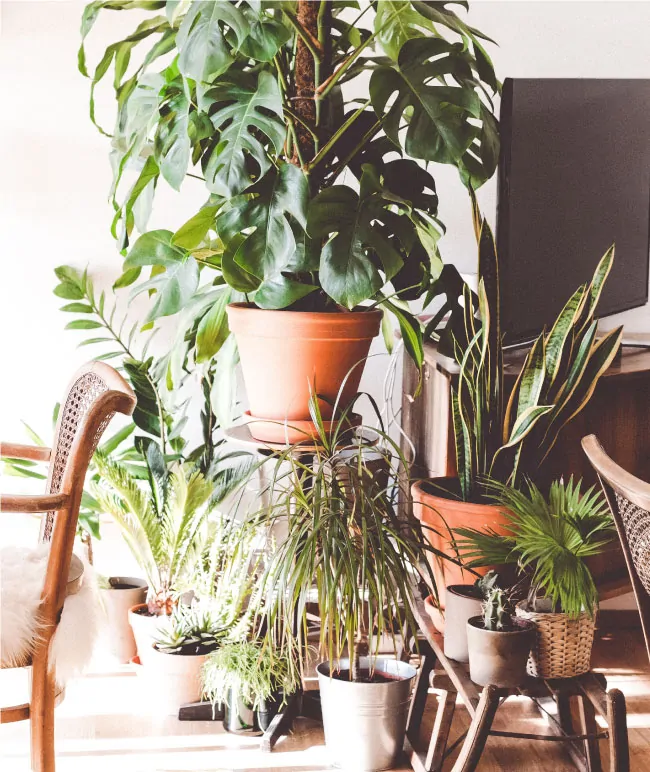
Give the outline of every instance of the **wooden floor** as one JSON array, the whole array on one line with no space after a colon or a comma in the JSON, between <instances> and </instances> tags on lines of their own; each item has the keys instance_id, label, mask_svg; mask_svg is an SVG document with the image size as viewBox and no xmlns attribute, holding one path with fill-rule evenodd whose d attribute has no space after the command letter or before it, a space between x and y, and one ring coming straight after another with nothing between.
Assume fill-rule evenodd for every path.
<instances>
[{"instance_id":1,"label":"wooden floor","mask_svg":"<svg viewBox=\"0 0 650 772\"><path fill-rule=\"evenodd\" d=\"M257 738L244 739L225 733L217 722L179 722L172 716L159 716L148 702L143 680L128 667L97 670L69 685L65 701L57 710L56 725L58 772L216 772L220 770L329 770L321 726L306 719L297 721L292 734L282 739L272 754L260 754ZM601 634L597 642L594 660L595 668L605 673L611 686L619 686L627 697L632 772L650 772L650 670L639 630L620 630L615 634ZM573 769L560 747L554 743L532 743L491 738L478 769L482 772L523 769L527 772L562 772ZM28 722L0 727L0 771L21 772L28 770ZM525 698L508 701L499 711L494 729L543 732L543 725ZM451 740L466 728L467 713L460 707L456 713ZM603 748L603 769L607 772L607 754ZM433 717L428 710L423 731ZM3 705L7 695L0 678ZM405 760L397 769L409 770Z\"/></svg>"}]
</instances>

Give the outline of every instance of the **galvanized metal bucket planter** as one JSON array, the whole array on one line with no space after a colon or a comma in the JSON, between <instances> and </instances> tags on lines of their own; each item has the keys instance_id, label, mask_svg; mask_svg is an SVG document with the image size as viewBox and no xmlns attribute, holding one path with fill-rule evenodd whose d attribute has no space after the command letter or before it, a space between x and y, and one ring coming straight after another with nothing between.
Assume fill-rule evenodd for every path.
<instances>
[{"instance_id":1,"label":"galvanized metal bucket planter","mask_svg":"<svg viewBox=\"0 0 650 772\"><path fill-rule=\"evenodd\" d=\"M393 659L377 659L373 671L389 680L377 683L351 682L330 677L329 663L322 663L317 667L326 744L332 763L339 768L361 772L392 769L403 746L412 686L417 670L409 664ZM336 670L350 670L350 659L343 659L334 664ZM371 661L367 658L361 658L361 669L368 669Z\"/></svg>"}]
</instances>

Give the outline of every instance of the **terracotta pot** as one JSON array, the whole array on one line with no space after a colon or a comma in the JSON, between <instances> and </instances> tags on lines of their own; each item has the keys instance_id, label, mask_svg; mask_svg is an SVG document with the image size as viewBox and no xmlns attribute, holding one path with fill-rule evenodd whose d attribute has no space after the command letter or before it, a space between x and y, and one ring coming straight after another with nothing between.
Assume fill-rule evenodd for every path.
<instances>
[{"instance_id":1,"label":"terracotta pot","mask_svg":"<svg viewBox=\"0 0 650 772\"><path fill-rule=\"evenodd\" d=\"M323 397L320 404L324 420L332 419L332 407L340 395L340 407L347 406L357 391L371 341L379 333L382 311L338 312L328 313L263 310L246 303L235 303L228 306L229 325L237 341L252 419L269 419L277 421L309 421L310 390ZM254 421L249 427L256 438Z\"/></svg>"},{"instance_id":2,"label":"terracotta pot","mask_svg":"<svg viewBox=\"0 0 650 772\"><path fill-rule=\"evenodd\" d=\"M471 680L482 686L490 684L500 687L509 688L521 686L526 678L526 665L535 637L535 627L532 622L516 618L512 620L514 629L507 631L492 631L484 629L482 616L476 616L467 621L467 631L470 673Z\"/></svg>"},{"instance_id":3,"label":"terracotta pot","mask_svg":"<svg viewBox=\"0 0 650 772\"><path fill-rule=\"evenodd\" d=\"M170 617L165 615L157 616L148 614L146 603L135 605L129 609L128 616L129 623L133 631L138 655L141 665L147 666L152 658L152 647L154 640L162 630L166 629L170 623Z\"/></svg>"},{"instance_id":4,"label":"terracotta pot","mask_svg":"<svg viewBox=\"0 0 650 772\"><path fill-rule=\"evenodd\" d=\"M413 507L414 514L427 528L423 529L426 538L434 548L457 561L457 555L451 544L453 530L462 527L484 530L490 529L500 534L508 533L507 529L508 521L502 506L489 504L477 504L456 499L444 497L444 490L453 489L457 484L456 478L440 478L432 480L416 482L412 487ZM474 583L475 575L455 563L430 555L429 561L434 574L441 610L445 609L446 594L445 588L450 585ZM444 625L441 614L436 618L432 615L433 622L440 631L444 632ZM483 575L493 567L487 566L473 570Z\"/></svg>"},{"instance_id":5,"label":"terracotta pot","mask_svg":"<svg viewBox=\"0 0 650 772\"><path fill-rule=\"evenodd\" d=\"M101 588L101 596L108 620L108 642L111 653L121 663L127 663L138 653L133 632L129 622L129 608L145 602L148 588L145 580L133 577L109 577L110 588Z\"/></svg>"},{"instance_id":6,"label":"terracotta pot","mask_svg":"<svg viewBox=\"0 0 650 772\"><path fill-rule=\"evenodd\" d=\"M248 410L244 412L243 419L248 425L251 433L258 441L279 444L295 444L315 441L320 433L312 420L273 421L266 419L253 418ZM345 420L346 427L353 428L361 425L362 418L359 414L349 413ZM338 421L323 421L323 428L326 434L330 432L337 426Z\"/></svg>"},{"instance_id":7,"label":"terracotta pot","mask_svg":"<svg viewBox=\"0 0 650 772\"><path fill-rule=\"evenodd\" d=\"M151 699L151 704L155 706L158 711L168 714L176 714L181 705L199 701L202 695L201 673L208 654L195 655L173 654L160 651L152 644L146 658L146 662L142 670L143 681Z\"/></svg>"}]
</instances>

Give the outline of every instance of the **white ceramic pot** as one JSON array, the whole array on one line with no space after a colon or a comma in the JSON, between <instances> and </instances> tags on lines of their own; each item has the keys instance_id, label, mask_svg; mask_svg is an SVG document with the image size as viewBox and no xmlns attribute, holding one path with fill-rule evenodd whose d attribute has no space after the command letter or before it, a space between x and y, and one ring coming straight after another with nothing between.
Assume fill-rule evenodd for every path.
<instances>
[{"instance_id":1,"label":"white ceramic pot","mask_svg":"<svg viewBox=\"0 0 650 772\"><path fill-rule=\"evenodd\" d=\"M106 613L108 625L108 645L113 656L121 663L127 663L137 654L136 644L132 629L129 623L129 609L136 605L144 603L148 589L146 581L140 578L115 576L108 579L111 588L101 588L101 594L102 602Z\"/></svg>"},{"instance_id":2,"label":"white ceramic pot","mask_svg":"<svg viewBox=\"0 0 650 772\"><path fill-rule=\"evenodd\" d=\"M136 643L137 653L143 666L146 666L152 658L152 646L155 640L161 632L169 628L170 622L170 617L165 615L157 616L147 614L147 605L144 603L130 607L128 614L128 618Z\"/></svg>"},{"instance_id":3,"label":"white ceramic pot","mask_svg":"<svg viewBox=\"0 0 650 772\"><path fill-rule=\"evenodd\" d=\"M207 658L206 654L196 655L172 654L160 651L152 643L145 666L141 668L141 675L149 696L157 711L168 714L176 714L181 705L199 701L202 694L201 675L203 666Z\"/></svg>"}]
</instances>

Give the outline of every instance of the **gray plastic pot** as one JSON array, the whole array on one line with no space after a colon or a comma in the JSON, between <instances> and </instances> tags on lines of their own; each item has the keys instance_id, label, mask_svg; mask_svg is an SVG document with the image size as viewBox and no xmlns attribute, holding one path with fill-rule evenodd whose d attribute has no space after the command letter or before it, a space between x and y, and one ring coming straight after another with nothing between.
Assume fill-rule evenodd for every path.
<instances>
[{"instance_id":1,"label":"gray plastic pot","mask_svg":"<svg viewBox=\"0 0 650 772\"><path fill-rule=\"evenodd\" d=\"M490 684L500 687L513 688L521 686L526 678L526 666L530 651L534 643L536 631L533 623L516 618L512 619L513 630L497 631L486 630L483 625L483 617L477 616L468 620L467 625L470 677L474 683L484 686Z\"/></svg>"},{"instance_id":2,"label":"gray plastic pot","mask_svg":"<svg viewBox=\"0 0 650 772\"><path fill-rule=\"evenodd\" d=\"M446 590L445 626L444 637L444 652L446 656L459 662L469 662L467 635L467 621L471 618L481 614L482 604L481 593L475 585L460 584L458 585L449 585Z\"/></svg>"}]
</instances>

